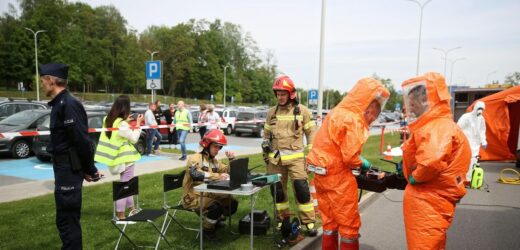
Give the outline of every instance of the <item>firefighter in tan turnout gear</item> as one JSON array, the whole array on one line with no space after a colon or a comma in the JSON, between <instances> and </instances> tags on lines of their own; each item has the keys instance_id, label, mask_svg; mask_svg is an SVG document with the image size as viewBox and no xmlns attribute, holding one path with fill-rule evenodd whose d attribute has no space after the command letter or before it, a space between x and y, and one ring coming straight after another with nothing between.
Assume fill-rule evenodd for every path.
<instances>
[{"instance_id":1,"label":"firefighter in tan turnout gear","mask_svg":"<svg viewBox=\"0 0 520 250\"><path fill-rule=\"evenodd\" d=\"M200 206L200 194L192 189L206 180L229 180L229 167L215 158L223 146L227 145L227 140L222 131L214 129L207 132L199 143L203 149L201 152L189 156L186 172L183 182L183 198L182 203L184 208L194 209L198 210ZM202 205L204 213L204 221L203 225L204 233L204 237L208 239L216 239L215 229L218 223L223 221L224 216L230 216L236 212L238 205L238 201L228 194L218 194L206 192L202 201ZM226 151L226 156L231 160L235 158L234 152Z\"/></svg>"},{"instance_id":2,"label":"firefighter in tan turnout gear","mask_svg":"<svg viewBox=\"0 0 520 250\"><path fill-rule=\"evenodd\" d=\"M281 182L277 182L276 186L271 186L271 192L274 196L274 188L276 188L276 206L278 213L278 228L281 228L281 223L284 217L290 216L289 205L287 190L288 178L290 177L298 206L300 219L301 223L307 227L308 236L314 236L318 233L315 227L315 213L309 189L308 180L308 175L305 168L304 141L304 135L306 138L308 147L312 147L312 142L314 137L316 125L315 121L311 120L311 113L308 108L298 103L296 99L296 89L292 80L287 76L281 76L276 78L273 84L273 90L278 102L276 106L271 108L268 112L264 129L264 140L262 144L262 148L264 152L264 159L268 165L267 170L270 173L278 173L282 175Z\"/></svg>"}]
</instances>

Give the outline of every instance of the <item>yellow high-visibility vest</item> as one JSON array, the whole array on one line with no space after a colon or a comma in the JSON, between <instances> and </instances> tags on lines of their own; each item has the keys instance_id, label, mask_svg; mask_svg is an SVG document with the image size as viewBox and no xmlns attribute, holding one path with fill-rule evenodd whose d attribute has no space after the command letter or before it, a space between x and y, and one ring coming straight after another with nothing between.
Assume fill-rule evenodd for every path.
<instances>
[{"instance_id":1,"label":"yellow high-visibility vest","mask_svg":"<svg viewBox=\"0 0 520 250\"><path fill-rule=\"evenodd\" d=\"M124 163L135 162L142 158L139 153L132 144L129 143L128 139L118 136L119 131L113 131L110 139L106 136L105 132L101 132L94 160L97 162L102 163L110 167L116 166ZM118 118L114 121L113 128L119 128L120 124L123 120L120 118ZM106 118L105 116L103 123L103 128L107 127L105 123Z\"/></svg>"},{"instance_id":2,"label":"yellow high-visibility vest","mask_svg":"<svg viewBox=\"0 0 520 250\"><path fill-rule=\"evenodd\" d=\"M177 111L175 115L175 119L176 129L179 130L190 130L189 120L188 115L188 111L184 109L183 111Z\"/></svg>"}]
</instances>

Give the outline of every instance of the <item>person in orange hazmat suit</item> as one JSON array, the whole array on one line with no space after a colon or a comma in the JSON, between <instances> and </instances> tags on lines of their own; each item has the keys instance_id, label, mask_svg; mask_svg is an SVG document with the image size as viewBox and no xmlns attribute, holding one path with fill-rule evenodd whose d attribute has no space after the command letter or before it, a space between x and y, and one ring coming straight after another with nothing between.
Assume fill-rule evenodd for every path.
<instances>
[{"instance_id":1,"label":"person in orange hazmat suit","mask_svg":"<svg viewBox=\"0 0 520 250\"><path fill-rule=\"evenodd\" d=\"M316 134L312 149L307 158L309 170L314 172L314 178L319 207L322 217L323 228L322 249L338 249L338 229L341 236L341 249L359 249L359 229L361 225L360 216L358 212L358 204L357 181L351 170L361 167L366 168L370 167L370 163L360 156L361 151L369 136L369 126L379 115L390 95L389 91L379 81L372 78L362 78L357 83L347 95L326 117L322 125Z\"/></svg>"},{"instance_id":2,"label":"person in orange hazmat suit","mask_svg":"<svg viewBox=\"0 0 520 250\"><path fill-rule=\"evenodd\" d=\"M462 131L453 120L450 108L450 96L443 76L433 72L407 80L402 84L403 92L403 100L410 120L409 125L411 136L403 145L403 172L409 183L404 192L403 211L408 249L445 249L446 239L446 233L453 219L456 203L465 195L466 191L464 184L466 174L471 158L471 151L468 140Z\"/></svg>"}]
</instances>

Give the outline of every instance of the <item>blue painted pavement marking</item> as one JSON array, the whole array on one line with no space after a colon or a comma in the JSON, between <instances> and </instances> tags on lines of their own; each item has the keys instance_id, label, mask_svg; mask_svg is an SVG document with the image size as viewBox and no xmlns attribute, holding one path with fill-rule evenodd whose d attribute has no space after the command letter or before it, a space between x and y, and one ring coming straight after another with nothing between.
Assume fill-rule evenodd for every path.
<instances>
[{"instance_id":1,"label":"blue painted pavement marking","mask_svg":"<svg viewBox=\"0 0 520 250\"><path fill-rule=\"evenodd\" d=\"M29 157L31 158L6 161L0 163L0 175L11 176L33 180L50 180L54 178L52 163L45 163L41 162L34 157ZM143 163L169 159L168 157L161 156L157 156L153 157L143 156L137 163ZM96 163L96 167L100 170L108 169L105 164Z\"/></svg>"}]
</instances>

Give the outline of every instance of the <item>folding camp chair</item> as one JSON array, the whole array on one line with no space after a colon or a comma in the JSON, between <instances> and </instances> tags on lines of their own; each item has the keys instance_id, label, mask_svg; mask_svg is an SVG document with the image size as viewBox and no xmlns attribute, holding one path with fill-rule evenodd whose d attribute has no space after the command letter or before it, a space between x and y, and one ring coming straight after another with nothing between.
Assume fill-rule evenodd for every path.
<instances>
[{"instance_id":1,"label":"folding camp chair","mask_svg":"<svg viewBox=\"0 0 520 250\"><path fill-rule=\"evenodd\" d=\"M123 236L132 244L134 248L140 247L135 244L128 236L125 232L128 225L139 223L148 223L152 225L159 235L159 239L164 239L169 246L172 246L168 241L163 233L157 226L154 222L156 219L166 214L167 211L163 209L139 209L138 190L138 178L137 176L126 182L113 182L113 203L114 201L113 216L112 223L117 229L120 233L115 249L117 249ZM135 205L138 212L124 219L118 219L116 216L116 201L120 199L128 197L134 195L135 195L136 199ZM159 244L159 240L156 245L155 249L157 249ZM121 229L120 225L123 225ZM165 215L165 220L167 218Z\"/></svg>"},{"instance_id":2,"label":"folding camp chair","mask_svg":"<svg viewBox=\"0 0 520 250\"><path fill-rule=\"evenodd\" d=\"M176 215L178 211L183 211L190 212L194 213L198 215L198 209L188 209L183 207L182 202L182 197L179 201L176 206L169 206L167 199L167 193L174 190L181 188L183 182L184 176L186 171L182 171L181 173L175 175L171 174L165 174L163 177L164 205L164 209L167 210L166 214L167 216L163 224L162 231L165 235L168 228L172 221L183 229L197 232L197 238L199 234L199 228L193 228L185 226L176 219ZM170 213L170 210L174 211Z\"/></svg>"}]
</instances>

